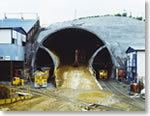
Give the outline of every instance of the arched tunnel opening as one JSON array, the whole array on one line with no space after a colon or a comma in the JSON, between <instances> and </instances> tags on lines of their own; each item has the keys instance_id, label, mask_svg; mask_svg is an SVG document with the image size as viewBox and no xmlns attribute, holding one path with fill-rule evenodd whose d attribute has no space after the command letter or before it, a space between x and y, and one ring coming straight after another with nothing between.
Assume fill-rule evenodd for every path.
<instances>
[{"instance_id":1,"label":"arched tunnel opening","mask_svg":"<svg viewBox=\"0 0 150 116\"><path fill-rule=\"evenodd\" d=\"M74 67L74 63L77 55L78 62L78 67L79 67L83 66L88 67L90 62L88 61L91 60L93 58L92 66L96 72L97 77L98 79L98 71L102 69L108 71L108 78L111 76L112 70L113 65L111 56L109 51L106 46L104 41L103 41L98 37L94 34L88 31L82 29L74 28L66 28L53 33L49 35L43 40L42 44L45 48L49 50L49 52L53 52L59 59L59 64L57 68L63 66L69 66ZM55 59L51 57L47 50L46 50L39 48L39 49L36 54L36 58L35 63L37 67L50 67L50 75L54 75L54 70L56 67L54 63L55 61L54 62ZM52 82L55 86L57 80L60 84L61 79L60 79L54 80L57 78L53 76L54 77L49 77L49 78L48 82ZM105 47L103 49L98 52L94 58L92 56L99 48L103 47ZM59 76L63 75L62 71L61 69ZM76 53L77 50L77 54Z\"/></svg>"},{"instance_id":2,"label":"arched tunnel opening","mask_svg":"<svg viewBox=\"0 0 150 116\"><path fill-rule=\"evenodd\" d=\"M108 77L110 78L111 77L113 65L111 56L107 48L102 49L100 52L97 53L96 57L95 57L92 65L94 69L96 72L96 78L99 79L99 70L107 70L108 72Z\"/></svg>"},{"instance_id":3,"label":"arched tunnel opening","mask_svg":"<svg viewBox=\"0 0 150 116\"><path fill-rule=\"evenodd\" d=\"M80 65L88 65L88 62L93 53L100 47L104 45L104 43L95 35L90 32L80 29L72 28L68 28L66 29L65 29L58 31L57 32L50 35L48 37L43 43L43 45L55 53L60 59L60 65L71 65L74 63L75 59L75 52L77 49L78 53L78 61Z\"/></svg>"},{"instance_id":4,"label":"arched tunnel opening","mask_svg":"<svg viewBox=\"0 0 150 116\"><path fill-rule=\"evenodd\" d=\"M54 73L54 64L52 59L46 51L40 48L39 48L36 54L35 65L36 69L39 70L43 70L44 69L49 70L49 75L48 82L55 83L54 80L55 82Z\"/></svg>"}]
</instances>

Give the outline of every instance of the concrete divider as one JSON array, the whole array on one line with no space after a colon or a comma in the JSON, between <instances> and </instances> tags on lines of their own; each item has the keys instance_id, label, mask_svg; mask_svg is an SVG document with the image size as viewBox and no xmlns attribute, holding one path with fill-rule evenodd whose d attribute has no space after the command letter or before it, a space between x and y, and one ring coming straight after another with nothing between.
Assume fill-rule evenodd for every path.
<instances>
[{"instance_id":1,"label":"concrete divider","mask_svg":"<svg viewBox=\"0 0 150 116\"><path fill-rule=\"evenodd\" d=\"M0 105L3 105L13 103L17 101L25 100L30 99L33 97L31 96L24 96L20 97L14 98L0 99Z\"/></svg>"}]
</instances>

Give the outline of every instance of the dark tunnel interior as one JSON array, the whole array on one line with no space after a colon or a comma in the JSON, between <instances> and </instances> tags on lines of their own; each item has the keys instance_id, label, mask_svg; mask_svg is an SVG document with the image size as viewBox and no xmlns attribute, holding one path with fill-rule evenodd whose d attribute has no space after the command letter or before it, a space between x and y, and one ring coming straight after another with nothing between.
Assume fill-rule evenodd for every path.
<instances>
[{"instance_id":1,"label":"dark tunnel interior","mask_svg":"<svg viewBox=\"0 0 150 116\"><path fill-rule=\"evenodd\" d=\"M56 32L56 33L50 35L44 42L44 46L48 48L56 54L60 59L61 66L62 65L68 65L73 64L73 63L75 59L75 52L77 49L78 53L78 60L79 64L83 65L87 65L89 60L92 55L99 47L104 45L104 43L95 35L87 31L80 29L72 28L68 28Z\"/></svg>"},{"instance_id":2,"label":"dark tunnel interior","mask_svg":"<svg viewBox=\"0 0 150 116\"><path fill-rule=\"evenodd\" d=\"M52 81L53 79L51 78L54 78L54 64L51 57L49 55L46 51L40 48L39 48L36 54L36 58L35 63L37 69L40 70L41 70L41 68L45 67L46 68L50 68L49 71L49 75L48 82Z\"/></svg>"},{"instance_id":3,"label":"dark tunnel interior","mask_svg":"<svg viewBox=\"0 0 150 116\"><path fill-rule=\"evenodd\" d=\"M108 72L108 77L110 77L112 72L113 65L111 56L107 48L105 48L99 52L96 56L93 62L93 64L92 64L94 69L95 69L97 77L98 79L99 72L98 74L99 70L107 70Z\"/></svg>"}]
</instances>

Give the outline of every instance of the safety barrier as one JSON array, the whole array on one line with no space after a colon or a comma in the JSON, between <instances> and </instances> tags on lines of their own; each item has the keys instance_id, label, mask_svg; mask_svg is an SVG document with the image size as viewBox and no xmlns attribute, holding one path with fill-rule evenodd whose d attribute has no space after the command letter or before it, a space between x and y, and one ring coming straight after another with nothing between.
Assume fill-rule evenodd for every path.
<instances>
[{"instance_id":1,"label":"safety barrier","mask_svg":"<svg viewBox=\"0 0 150 116\"><path fill-rule=\"evenodd\" d=\"M33 97L31 96L20 96L22 97L10 98L4 99L0 99L0 105L3 105L12 103L23 100L31 99Z\"/></svg>"}]
</instances>

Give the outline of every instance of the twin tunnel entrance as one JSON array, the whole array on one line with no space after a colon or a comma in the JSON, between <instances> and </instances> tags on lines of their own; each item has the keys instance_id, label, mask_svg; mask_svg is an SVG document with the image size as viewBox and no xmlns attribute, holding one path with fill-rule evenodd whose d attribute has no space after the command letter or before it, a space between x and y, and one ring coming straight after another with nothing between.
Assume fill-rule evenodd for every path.
<instances>
[{"instance_id":1,"label":"twin tunnel entrance","mask_svg":"<svg viewBox=\"0 0 150 116\"><path fill-rule=\"evenodd\" d=\"M98 71L102 69L103 69L108 71L108 75L110 78L112 71L113 65L112 58L110 52L104 42L94 34L88 31L82 29L74 28L67 28L58 31L47 36L42 43L42 45L54 53L59 59L59 66L66 65L68 65L73 66L77 56L78 64L80 66L89 66L89 63L91 63L91 65L94 69L96 71L97 77L98 79ZM55 70L54 60L49 54L48 52L41 48L40 47L36 53L35 62L34 66L35 65L37 68L44 67L50 67L50 76L48 81L50 82L50 81L54 80L54 68ZM93 57L92 58L93 54L97 51L96 55ZM103 49L99 50L99 49L103 47ZM92 62L89 61L92 59Z\"/></svg>"}]
</instances>

